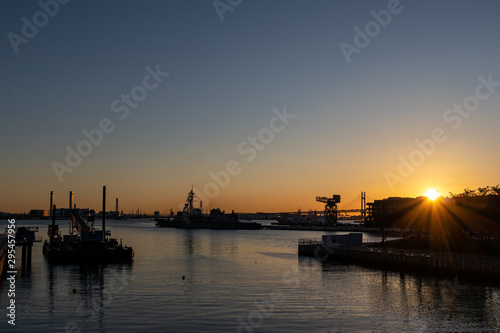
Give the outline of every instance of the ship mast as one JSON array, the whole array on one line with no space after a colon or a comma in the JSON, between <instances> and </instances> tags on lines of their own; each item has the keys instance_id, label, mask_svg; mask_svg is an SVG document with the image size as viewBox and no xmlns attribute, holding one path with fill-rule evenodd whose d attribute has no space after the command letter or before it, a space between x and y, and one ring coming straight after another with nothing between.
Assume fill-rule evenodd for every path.
<instances>
[{"instance_id":1,"label":"ship mast","mask_svg":"<svg viewBox=\"0 0 500 333\"><path fill-rule=\"evenodd\" d=\"M186 202L187 201L186 207L187 205L187 211L188 213L192 213L193 209L193 205L195 196L193 190L193 186L192 184L192 188L188 195Z\"/></svg>"}]
</instances>

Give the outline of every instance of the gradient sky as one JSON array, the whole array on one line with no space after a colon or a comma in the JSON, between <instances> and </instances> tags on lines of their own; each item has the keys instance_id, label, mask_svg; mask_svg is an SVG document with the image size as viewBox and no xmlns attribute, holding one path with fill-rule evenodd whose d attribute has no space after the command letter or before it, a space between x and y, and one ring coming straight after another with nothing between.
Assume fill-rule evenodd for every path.
<instances>
[{"instance_id":1,"label":"gradient sky","mask_svg":"<svg viewBox=\"0 0 500 333\"><path fill-rule=\"evenodd\" d=\"M0 211L17 212L49 208L49 191L55 191L57 206L67 206L68 191L73 190L78 207L100 208L102 184L108 186L108 198L120 197L120 208L127 212L138 208L149 212L175 210L182 204L192 184L207 197L205 188L212 180L208 173L224 170L229 161L237 161L242 169L204 205L239 211L288 211L323 208L314 197L341 194L340 208L358 208L360 191L366 191L369 201L390 196L420 196L433 186L441 193L498 184L500 104L500 86L455 129L442 118L446 111L475 93L481 76L500 83L500 1L402 1L390 22L347 62L339 45L343 42L354 45L355 26L364 31L366 24L375 19L370 13L388 9L388 1L281 1L245 0L219 17L211 1L72 1L59 7L59 11L15 52L8 36L10 32L22 36L23 16L31 23L41 8L36 1L1 1L0 8L1 35L0 52L2 70L0 78L1 107L0 136ZM60 182L52 167L54 160L65 165L66 145L75 148L85 137L81 131L96 129L103 118L111 119L114 128L71 173L64 173ZM110 104L143 83L148 67L155 68L170 74L121 120ZM435 128L442 128L448 140L438 144L422 163L391 187L386 178L387 172L399 176L400 156L406 159L418 148L414 141L428 139ZM285 109L296 117L248 162L249 154L238 153L238 147L263 130L265 135L276 110Z\"/></svg>"}]
</instances>

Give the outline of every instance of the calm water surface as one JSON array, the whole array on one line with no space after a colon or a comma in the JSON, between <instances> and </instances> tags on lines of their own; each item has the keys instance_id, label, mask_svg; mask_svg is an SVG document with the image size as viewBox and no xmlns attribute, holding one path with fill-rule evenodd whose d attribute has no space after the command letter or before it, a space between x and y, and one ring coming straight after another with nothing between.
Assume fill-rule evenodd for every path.
<instances>
[{"instance_id":1,"label":"calm water surface","mask_svg":"<svg viewBox=\"0 0 500 333\"><path fill-rule=\"evenodd\" d=\"M184 230L155 227L153 221L107 221L114 237L135 248L135 262L131 265L69 266L50 266L43 257L41 243L35 243L31 272L21 273L19 247L16 282L16 327L7 324L8 285L5 278L0 286L2 316L0 332L363 332L436 332L449 331L472 332L491 332L500 329L500 287L413 274L384 271L337 263L322 263L314 259L297 256L297 238L319 237L325 232L279 231L268 230L246 231ZM17 225L40 225L40 236L46 237L47 221L17 221ZM58 221L63 231L67 231L66 222ZM2 231L7 221L1 220Z\"/></svg>"}]
</instances>

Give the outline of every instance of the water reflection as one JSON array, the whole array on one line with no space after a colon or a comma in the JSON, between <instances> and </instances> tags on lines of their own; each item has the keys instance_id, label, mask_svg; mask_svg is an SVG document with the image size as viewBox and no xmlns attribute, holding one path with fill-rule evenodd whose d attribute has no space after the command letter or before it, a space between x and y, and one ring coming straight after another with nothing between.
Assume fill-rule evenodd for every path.
<instances>
[{"instance_id":1,"label":"water reflection","mask_svg":"<svg viewBox=\"0 0 500 333\"><path fill-rule=\"evenodd\" d=\"M329 331L358 332L491 331L500 326L500 288L459 279L455 284L454 277L434 277L422 274L386 271L341 263L322 263L314 258L297 256L297 239L301 237L316 237L312 232L234 231L187 230L144 227L144 222L129 222L113 229L136 250L135 266L109 265L88 267L72 266L50 266L38 250L33 259L32 276L18 276L19 293L16 297L20 304L27 304L26 311L20 311L19 331L100 332L213 332L236 331L241 319L248 323L261 323L250 327L255 332L325 332ZM280 300L262 310L276 292L283 294ZM0 300L7 300L5 280ZM5 322L0 324L0 332L7 331ZM263 315L262 323L256 319Z\"/></svg>"},{"instance_id":2,"label":"water reflection","mask_svg":"<svg viewBox=\"0 0 500 333\"><path fill-rule=\"evenodd\" d=\"M410 323L419 329L432 330L440 328L453 329L460 322L466 322L469 329L489 329L498 328L500 324L500 305L499 288L495 286L488 287L471 281L455 279L451 280L441 277L415 273L404 273L367 268L359 266L332 262L322 262L321 267L323 284L325 287L325 299L341 300L344 306L359 312L351 315L359 315L365 313L375 314L379 317L399 322L402 328ZM306 260L299 260L300 269L309 269L315 265ZM362 303L369 308L366 309L356 306ZM350 274L345 274L347 266Z\"/></svg>"},{"instance_id":3,"label":"water reflection","mask_svg":"<svg viewBox=\"0 0 500 333\"><path fill-rule=\"evenodd\" d=\"M190 229L185 229L185 234L184 245L187 253L191 255L194 253L194 248L193 231Z\"/></svg>"},{"instance_id":4,"label":"water reflection","mask_svg":"<svg viewBox=\"0 0 500 333\"><path fill-rule=\"evenodd\" d=\"M225 231L215 230L211 230L208 235L209 237L209 242L210 254L214 256L221 256L228 255L233 256L238 253L238 237L225 237L226 233Z\"/></svg>"},{"instance_id":5,"label":"water reflection","mask_svg":"<svg viewBox=\"0 0 500 333\"><path fill-rule=\"evenodd\" d=\"M49 298L49 316L53 317L56 305L66 298L70 301L67 309L69 316L64 328L66 332L79 332L92 328L93 331L97 328L101 331L105 331L105 308L112 303L114 299L120 296L128 286L132 280L132 264L100 265L80 265L54 266L49 264L48 267L47 285Z\"/></svg>"},{"instance_id":6,"label":"water reflection","mask_svg":"<svg viewBox=\"0 0 500 333\"><path fill-rule=\"evenodd\" d=\"M192 255L197 254L210 255L216 257L230 255L236 255L238 252L238 239L237 235L233 234L229 237L225 237L228 235L226 231L222 230L186 229L176 231L181 233L181 237L178 238L181 243L181 247L184 254Z\"/></svg>"},{"instance_id":7,"label":"water reflection","mask_svg":"<svg viewBox=\"0 0 500 333\"><path fill-rule=\"evenodd\" d=\"M54 297L54 284L55 282L54 269L52 265L49 265L48 270L48 280L47 287L48 285L49 305L48 309L49 311L49 316L53 319L55 306Z\"/></svg>"}]
</instances>

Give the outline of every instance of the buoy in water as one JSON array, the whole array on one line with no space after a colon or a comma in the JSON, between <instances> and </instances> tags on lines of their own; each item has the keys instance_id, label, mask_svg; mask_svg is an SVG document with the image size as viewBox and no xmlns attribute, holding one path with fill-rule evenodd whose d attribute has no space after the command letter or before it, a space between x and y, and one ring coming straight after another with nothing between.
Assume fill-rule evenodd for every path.
<instances>
[{"instance_id":1,"label":"buoy in water","mask_svg":"<svg viewBox=\"0 0 500 333\"><path fill-rule=\"evenodd\" d=\"M72 289L73 294L76 294L76 289Z\"/></svg>"},{"instance_id":2,"label":"buoy in water","mask_svg":"<svg viewBox=\"0 0 500 333\"><path fill-rule=\"evenodd\" d=\"M183 274L182 279L183 280L185 280L185 276Z\"/></svg>"}]
</instances>

